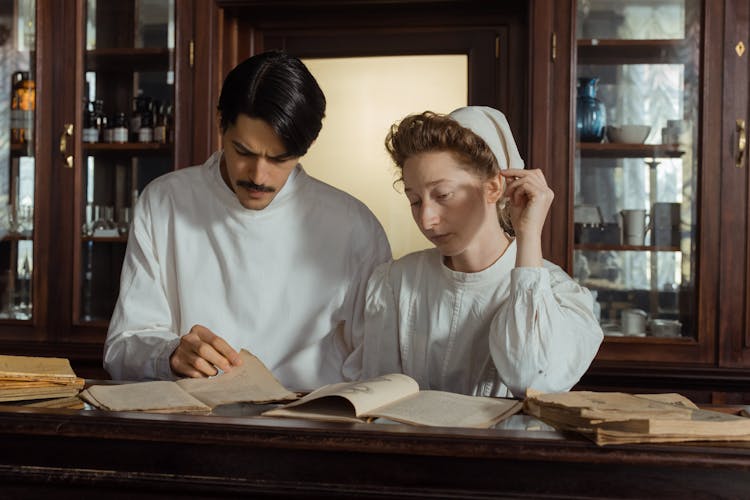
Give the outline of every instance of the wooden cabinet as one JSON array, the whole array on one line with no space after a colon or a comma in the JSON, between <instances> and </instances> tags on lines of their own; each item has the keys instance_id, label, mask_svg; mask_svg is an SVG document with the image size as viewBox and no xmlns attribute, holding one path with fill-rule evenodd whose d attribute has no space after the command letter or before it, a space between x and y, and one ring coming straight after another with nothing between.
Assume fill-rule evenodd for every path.
<instances>
[{"instance_id":1,"label":"wooden cabinet","mask_svg":"<svg viewBox=\"0 0 750 500\"><path fill-rule=\"evenodd\" d=\"M716 2L686 0L682 2L640 2L613 4L604 2L570 2L571 23L556 28L570 30L570 52L562 51L562 63L570 66L569 106L559 100L555 109L570 109L567 164L556 163L548 169L563 168L568 174L568 186L556 185L556 209L570 207L551 218L569 228L564 247L552 250L564 259L570 272L596 292L601 303L605 340L594 364L580 384L581 389L677 390L703 401L747 401L750 360L748 356L748 186L746 153L740 153L741 129L737 120L747 120L748 54L739 55L737 47L748 43L748 6L732 0ZM600 76L599 97L606 101L609 125L646 124L652 128L644 144L629 144L581 142L576 133L577 76ZM653 215L655 203L675 203L679 214L679 231L656 234L653 225L641 244L627 244L623 237L622 209L641 209ZM643 309L650 318L680 322L680 335L663 335L646 326L645 332L623 332L623 310ZM590 205L607 206L604 222L615 225L617 231L581 234ZM603 261L594 272L591 260L603 255L615 258L626 255L634 262L611 271ZM641 273L640 285L622 286L621 272ZM663 260L678 261L666 278L660 273ZM667 123L683 127L675 142ZM660 35L648 36L648 29L674 30ZM563 118L551 111L550 122L562 124ZM557 67L552 71L564 78L565 68ZM553 147L565 148L553 137ZM615 240L596 241L597 236ZM672 178L663 171L672 169Z\"/></svg>"},{"instance_id":2,"label":"wooden cabinet","mask_svg":"<svg viewBox=\"0 0 750 500\"><path fill-rule=\"evenodd\" d=\"M52 355L69 357L80 374L102 376L101 351L106 329L119 289L119 278L134 201L145 185L153 178L176 168L177 162L187 160L176 153L185 131L176 125L182 118L176 89L181 89L186 100L192 86L189 68L189 41L192 37L192 2L181 0L129 0L122 2L79 0L71 2L33 1L17 2L31 11L37 22L28 57L37 87L35 141L31 148L16 146L11 149L10 178L20 178L18 157L35 159L32 181L33 231L15 231L0 244L0 257L11 260L12 281L5 289L13 291L20 305L19 290L33 297L25 311L17 304L5 318L0 312L0 349L5 353ZM9 193L20 193L18 184L9 189ZM3 68L3 78L10 78L10 69Z\"/></svg>"},{"instance_id":3,"label":"wooden cabinet","mask_svg":"<svg viewBox=\"0 0 750 500\"><path fill-rule=\"evenodd\" d=\"M10 186L15 158L34 158L33 231L6 236L0 245L0 290L10 281L21 290L29 270L30 318L0 312L0 350L9 353L69 356L77 367L99 367L106 323L116 296L126 234L85 231L84 227L111 206L114 220L125 220L135 192L157 174L203 161L216 146L215 107L223 75L241 58L267 46L306 51L308 58L400 53L429 54L440 48L470 53L470 103L506 107L528 165L541 168L557 194L544 231L544 256L575 274L578 254L587 255L590 282L596 255L632 256L634 270L642 260L640 284L619 290L598 289L604 319L621 326L622 309L642 309L653 318L680 322L678 337L609 335L580 387L696 391L699 400L744 399L750 377L750 223L748 159L741 140L750 122L748 44L750 8L739 0L659 2L589 2L529 0L524 6L472 0L383 2L379 1L304 2L153 0L59 2L40 0L16 3L33 6L35 46L22 54L32 64L1 69L9 84L14 71L29 69L36 84L35 137L31 147L0 143L7 167L3 179ZM102 98L104 115L130 111L139 89L174 104L174 139L166 143L91 143L83 141L84 99ZM615 214L628 209L653 210L654 203L679 204L678 239L644 239L642 244L625 244L616 230L617 240L582 240L576 229L576 205L598 205L609 223L622 226ZM644 144L588 143L576 140L576 85L578 76L600 76L599 98L618 96L606 105L610 125L636 124L634 111L649 110L651 131ZM678 92L665 100L672 108L661 113L650 109L651 97L630 67L672 67L661 76ZM635 23L621 11L632 5L639 9L657 9L641 18L644 25L668 18L677 31L636 37L610 23ZM497 28L508 36L496 38L493 51L466 49L455 34ZM155 9L170 27L149 27L139 33L175 41L144 45L137 42L143 12ZM685 136L676 142L661 137L668 120L683 120ZM599 176L612 190L580 186L584 176ZM625 205L625 177L631 187L637 178L636 205ZM675 261L670 280L659 278L660 259ZM304 10L304 23L288 15L290 9ZM598 269L600 280L607 278L606 263ZM615 86L631 85L625 96ZM496 90L478 92L494 81ZM162 83L153 91L153 75ZM9 38L20 42L14 27ZM668 169L681 174L665 178Z\"/></svg>"},{"instance_id":4,"label":"wooden cabinet","mask_svg":"<svg viewBox=\"0 0 750 500\"><path fill-rule=\"evenodd\" d=\"M627 346L639 342L652 359L698 361L709 347L706 332L696 330L697 281L702 275L702 255L695 251L698 238L698 211L704 192L700 190L699 172L703 171L698 145L701 125L701 45L703 29L698 1L687 0L667 6L659 2L621 3L616 9L601 1L578 2L576 29L576 136L572 185L574 193L573 225L574 229L573 276L594 293L606 340L599 359L641 359L644 352L630 353Z\"/></svg>"}]
</instances>

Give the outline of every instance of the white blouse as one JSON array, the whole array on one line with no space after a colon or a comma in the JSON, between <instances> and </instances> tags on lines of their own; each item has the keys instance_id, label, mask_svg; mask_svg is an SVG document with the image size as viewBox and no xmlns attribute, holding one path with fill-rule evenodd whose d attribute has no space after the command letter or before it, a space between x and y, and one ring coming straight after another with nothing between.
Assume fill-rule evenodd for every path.
<instances>
[{"instance_id":1,"label":"white blouse","mask_svg":"<svg viewBox=\"0 0 750 500\"><path fill-rule=\"evenodd\" d=\"M425 250L379 266L368 281L364 336L361 346L353 356L361 358L363 379L391 372L402 372L414 378L422 389L435 389L475 395L523 397L529 387L545 392L568 391L585 372L596 354L604 335L593 313L593 300L589 291L575 282L559 267L545 260L543 268L515 268L516 246L514 239L506 251L491 267L476 273L457 272L446 267L437 249Z\"/></svg>"}]
</instances>

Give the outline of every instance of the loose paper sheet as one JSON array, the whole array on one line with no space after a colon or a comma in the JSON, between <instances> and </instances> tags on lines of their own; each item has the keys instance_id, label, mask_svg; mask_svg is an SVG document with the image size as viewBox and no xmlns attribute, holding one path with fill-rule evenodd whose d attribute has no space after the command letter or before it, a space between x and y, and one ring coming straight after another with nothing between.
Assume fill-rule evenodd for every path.
<instances>
[{"instance_id":1,"label":"loose paper sheet","mask_svg":"<svg viewBox=\"0 0 750 500\"><path fill-rule=\"evenodd\" d=\"M374 415L405 423L430 426L482 428L487 428L521 410L522 402L513 400L471 396L440 391L427 390L370 412Z\"/></svg>"},{"instance_id":2,"label":"loose paper sheet","mask_svg":"<svg viewBox=\"0 0 750 500\"><path fill-rule=\"evenodd\" d=\"M150 411L166 409L177 412L182 411L211 411L209 407L186 392L173 382L169 381L153 381L132 384L91 386L80 394L84 399L97 406L113 411ZM94 401L89 400L88 395L93 397Z\"/></svg>"},{"instance_id":3,"label":"loose paper sheet","mask_svg":"<svg viewBox=\"0 0 750 500\"><path fill-rule=\"evenodd\" d=\"M289 401L298 399L297 395L284 387L262 363L259 359L244 349L239 353L243 360L242 364L219 376L206 379L194 378L178 380L176 383L183 389L204 403L212 408L224 404L243 402L264 403L272 401Z\"/></svg>"}]
</instances>

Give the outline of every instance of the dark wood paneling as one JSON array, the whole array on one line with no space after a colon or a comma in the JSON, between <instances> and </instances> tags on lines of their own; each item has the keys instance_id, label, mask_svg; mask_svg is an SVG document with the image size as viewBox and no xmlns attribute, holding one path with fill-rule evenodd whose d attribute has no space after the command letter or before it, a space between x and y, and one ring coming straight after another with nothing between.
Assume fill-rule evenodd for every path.
<instances>
[{"instance_id":1,"label":"dark wood paneling","mask_svg":"<svg viewBox=\"0 0 750 500\"><path fill-rule=\"evenodd\" d=\"M736 126L736 119L745 120L746 126L750 124L748 93L750 86L748 58L747 51L741 58L735 51L736 44L742 41L747 49L750 44L748 37L750 25L750 5L746 2L727 2L727 8L724 14L725 42L723 49L724 65L722 69L725 76L723 101L717 109L721 109L723 118L717 129L721 131L720 139L722 146L720 161L721 197L721 214L720 231L722 258L720 273L719 315L720 349L720 363L726 366L750 366L749 334L750 330L748 282L750 269L750 251L748 244L750 218L749 217L748 159L747 152L743 155L741 168L735 166L735 156L738 152L738 132Z\"/></svg>"},{"instance_id":2,"label":"dark wood paneling","mask_svg":"<svg viewBox=\"0 0 750 500\"><path fill-rule=\"evenodd\" d=\"M484 2L475 0L382 2L370 1L328 2L324 1L295 2L283 0L275 2L252 1L238 2L213 1L202 7L205 17L213 16L219 23L216 27L196 27L199 44L212 45L213 51L200 61L199 73L210 76L217 84L214 88L196 89L196 110L208 99L215 107L222 78L236 63L253 54L271 48L283 48L300 57L329 57L430 53L442 50L430 32L442 32L445 39L462 37L472 29L478 32L501 34L500 63L482 63L471 67L475 104L489 104L505 110L523 156L528 151L527 128L528 23L528 5L520 3ZM463 51L482 61L494 61L494 35L490 43L480 42L488 54L476 53L479 41ZM193 161L203 161L218 145L216 126L211 122L210 144L198 146L204 153ZM196 143L206 138L205 130L197 130ZM459 50L454 39L452 52ZM292 8L295 16L289 15Z\"/></svg>"},{"instance_id":3,"label":"dark wood paneling","mask_svg":"<svg viewBox=\"0 0 750 500\"><path fill-rule=\"evenodd\" d=\"M571 138L572 110L572 97L571 69L575 63L574 52L571 47L574 22L571 13L575 8L575 1L551 2L540 0L531 2L531 26L529 33L530 55L529 100L530 118L527 134L529 145L527 166L542 169L548 184L556 194L543 231L542 248L544 257L568 270L572 270L572 226L568 224L572 217L571 189L572 181L572 145Z\"/></svg>"},{"instance_id":4,"label":"dark wood paneling","mask_svg":"<svg viewBox=\"0 0 750 500\"><path fill-rule=\"evenodd\" d=\"M175 169L191 165L192 159L191 145L193 141L193 131L197 124L194 119L192 96L193 96L194 78L191 57L191 43L193 59L195 54L194 13L195 6L193 0L177 0L175 11L175 23L176 27L175 40L175 59L174 63L175 77L175 91L174 144L179 146L174 148L173 155Z\"/></svg>"}]
</instances>

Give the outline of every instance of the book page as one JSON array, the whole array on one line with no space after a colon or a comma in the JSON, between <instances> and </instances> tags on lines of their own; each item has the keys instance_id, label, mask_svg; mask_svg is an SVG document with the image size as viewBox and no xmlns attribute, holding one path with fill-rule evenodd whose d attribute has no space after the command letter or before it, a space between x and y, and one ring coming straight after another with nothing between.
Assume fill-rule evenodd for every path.
<instances>
[{"instance_id":1,"label":"book page","mask_svg":"<svg viewBox=\"0 0 750 500\"><path fill-rule=\"evenodd\" d=\"M240 355L243 360L242 364L218 376L209 378L191 378L181 379L176 382L180 387L194 397L212 408L219 405L242 402L261 403L296 400L298 396L284 387L279 382L258 358L245 350L241 350Z\"/></svg>"},{"instance_id":2,"label":"book page","mask_svg":"<svg viewBox=\"0 0 750 500\"><path fill-rule=\"evenodd\" d=\"M686 397L677 393L658 393L654 394L635 394L636 397L649 399L655 401L674 405L692 409L698 409L698 406L696 405Z\"/></svg>"},{"instance_id":3,"label":"book page","mask_svg":"<svg viewBox=\"0 0 750 500\"><path fill-rule=\"evenodd\" d=\"M76 375L72 369L68 360L64 358L19 356L0 355L0 378L32 378L36 380L75 379Z\"/></svg>"},{"instance_id":4,"label":"book page","mask_svg":"<svg viewBox=\"0 0 750 500\"><path fill-rule=\"evenodd\" d=\"M360 423L366 419L356 417L354 407L350 401L340 396L330 395L310 400L300 406L289 407L292 403L283 407L272 409L262 413L265 416L302 418L322 421Z\"/></svg>"},{"instance_id":5,"label":"book page","mask_svg":"<svg viewBox=\"0 0 750 500\"><path fill-rule=\"evenodd\" d=\"M691 409L624 393L611 392L572 391L563 393L551 393L532 396L528 400L535 402L541 411L541 417L545 416L545 408L554 407L564 409L578 416L592 420L624 420L636 418L648 418L654 415L669 416L679 419L690 419Z\"/></svg>"},{"instance_id":6,"label":"book page","mask_svg":"<svg viewBox=\"0 0 750 500\"><path fill-rule=\"evenodd\" d=\"M648 419L633 419L615 422L604 422L596 426L602 429L624 431L647 434L674 434L709 437L714 435L719 436L750 436L750 419L743 417L714 411L697 409L690 412L690 419L675 419L668 416L655 415Z\"/></svg>"},{"instance_id":7,"label":"book page","mask_svg":"<svg viewBox=\"0 0 750 500\"><path fill-rule=\"evenodd\" d=\"M92 386L82 392L81 397L92 404L100 408L113 411L152 411L165 410L174 412L189 411L210 411L209 407L180 388L175 382L167 381L153 381L128 384L112 385L98 385Z\"/></svg>"},{"instance_id":8,"label":"book page","mask_svg":"<svg viewBox=\"0 0 750 500\"><path fill-rule=\"evenodd\" d=\"M698 441L725 442L750 441L750 435L732 436L715 435L705 436L700 436L684 434L645 434L634 432L622 431L597 428L593 434L587 436L595 441L599 446L618 444L645 443L661 443L684 442Z\"/></svg>"},{"instance_id":9,"label":"book page","mask_svg":"<svg viewBox=\"0 0 750 500\"><path fill-rule=\"evenodd\" d=\"M440 391L426 390L372 411L367 415L382 417L404 423L428 426L483 428L487 428L521 410L522 405L520 401L505 399L471 396Z\"/></svg>"},{"instance_id":10,"label":"book page","mask_svg":"<svg viewBox=\"0 0 750 500\"><path fill-rule=\"evenodd\" d=\"M16 401L30 399L39 399L74 396L80 392L77 387L62 385L54 387L39 387L18 389L0 392L0 401L6 402L9 401Z\"/></svg>"},{"instance_id":11,"label":"book page","mask_svg":"<svg viewBox=\"0 0 750 500\"><path fill-rule=\"evenodd\" d=\"M419 391L419 387L416 381L404 374L388 374L364 381L339 383L326 385L312 392L299 400L284 406L285 409L290 409L324 397L335 396L343 398L350 402L354 412L353 416L363 416L374 409L396 401ZM274 409L263 414L273 415Z\"/></svg>"}]
</instances>

